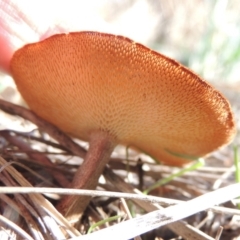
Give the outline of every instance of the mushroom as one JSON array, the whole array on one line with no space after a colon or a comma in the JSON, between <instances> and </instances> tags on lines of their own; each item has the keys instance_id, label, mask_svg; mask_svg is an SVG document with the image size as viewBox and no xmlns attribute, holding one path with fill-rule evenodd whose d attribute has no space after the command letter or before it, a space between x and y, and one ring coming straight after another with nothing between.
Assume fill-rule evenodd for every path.
<instances>
[{"instance_id":1,"label":"mushroom","mask_svg":"<svg viewBox=\"0 0 240 240\"><path fill-rule=\"evenodd\" d=\"M11 61L11 73L21 94L31 109L39 116L55 125L69 135L89 142L90 146L84 162L77 172L72 183L72 187L76 188L95 189L98 179L107 163L114 148L118 143L131 146L149 155L160 162L173 165L183 165L194 159L204 156L231 141L235 132L235 126L231 109L229 103L220 93L191 71L177 62L125 37L95 32L75 32L73 33L56 35L37 43L27 45L16 51ZM78 207L83 211L89 199L82 201L73 196L69 196L64 199L60 207L66 216L72 216Z\"/></svg>"}]
</instances>

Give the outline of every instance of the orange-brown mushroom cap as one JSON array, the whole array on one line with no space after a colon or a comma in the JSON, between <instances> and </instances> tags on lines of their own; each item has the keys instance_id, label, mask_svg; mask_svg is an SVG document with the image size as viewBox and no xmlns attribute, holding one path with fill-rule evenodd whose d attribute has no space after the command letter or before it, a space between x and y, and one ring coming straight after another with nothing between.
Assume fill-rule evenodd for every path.
<instances>
[{"instance_id":1,"label":"orange-brown mushroom cap","mask_svg":"<svg viewBox=\"0 0 240 240\"><path fill-rule=\"evenodd\" d=\"M175 61L121 36L92 32L80 32L55 35L41 42L27 45L17 51L11 61L11 71L20 92L31 109L42 118L54 124L67 133L83 140L88 140L91 133L98 130L106 131L113 136L119 142L139 149L160 161L170 164L180 165L187 162L189 157L194 158L201 157L227 143L233 138L235 127L231 110L228 101L216 90L189 70Z\"/></svg>"}]
</instances>

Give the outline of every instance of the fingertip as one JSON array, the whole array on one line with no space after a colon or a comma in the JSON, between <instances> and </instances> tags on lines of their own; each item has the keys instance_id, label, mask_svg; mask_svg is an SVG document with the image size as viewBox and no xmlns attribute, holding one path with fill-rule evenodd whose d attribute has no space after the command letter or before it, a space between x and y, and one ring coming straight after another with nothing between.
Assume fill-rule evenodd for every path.
<instances>
[{"instance_id":1,"label":"fingertip","mask_svg":"<svg viewBox=\"0 0 240 240\"><path fill-rule=\"evenodd\" d=\"M13 54L13 50L9 44L5 37L0 35L0 70L6 73L10 74L10 61L12 57Z\"/></svg>"}]
</instances>

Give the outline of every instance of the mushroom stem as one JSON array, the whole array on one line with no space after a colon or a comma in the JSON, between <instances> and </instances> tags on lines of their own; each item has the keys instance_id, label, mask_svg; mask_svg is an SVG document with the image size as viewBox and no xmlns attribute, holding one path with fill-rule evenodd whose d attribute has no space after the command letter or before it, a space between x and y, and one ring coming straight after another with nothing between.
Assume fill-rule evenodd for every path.
<instances>
[{"instance_id":1,"label":"mushroom stem","mask_svg":"<svg viewBox=\"0 0 240 240\"><path fill-rule=\"evenodd\" d=\"M91 134L89 144L89 149L83 163L79 168L75 174L73 181L71 185L72 188L81 189L95 189L98 183L98 179L102 173L105 166L109 160L113 150L116 145L113 137L107 133L102 131L98 131ZM84 196L77 196L71 195L63 198L61 202L59 203L58 208L61 213L70 220L78 220L82 213L85 209L89 202L92 197Z\"/></svg>"}]
</instances>

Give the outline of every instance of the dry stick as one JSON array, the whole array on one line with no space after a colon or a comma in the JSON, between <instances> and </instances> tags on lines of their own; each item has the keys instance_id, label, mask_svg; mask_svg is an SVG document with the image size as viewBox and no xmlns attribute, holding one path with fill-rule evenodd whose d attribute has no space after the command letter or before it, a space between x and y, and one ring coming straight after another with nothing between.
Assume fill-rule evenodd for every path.
<instances>
[{"instance_id":1,"label":"dry stick","mask_svg":"<svg viewBox=\"0 0 240 240\"><path fill-rule=\"evenodd\" d=\"M48 166L52 168L46 168L46 169L55 179L62 187L67 187L69 186L69 182L65 176L64 174L57 170L55 170L55 172L53 167L55 166L48 157L47 157L43 154L39 153L36 151L33 152L35 153L30 153L33 151L31 147L20 139L19 137L13 136L11 135L9 131L1 131L0 134L8 141L16 146L20 149L22 150L31 158Z\"/></svg>"},{"instance_id":2,"label":"dry stick","mask_svg":"<svg viewBox=\"0 0 240 240\"><path fill-rule=\"evenodd\" d=\"M85 154L86 154L86 150L74 142L70 137L63 133L63 132L53 125L47 122L29 110L25 108L0 99L0 109L9 114L14 115L21 116L21 117L30 121L36 125L41 129L42 129L61 144L62 145L69 149L72 153L79 157L84 158Z\"/></svg>"},{"instance_id":3,"label":"dry stick","mask_svg":"<svg viewBox=\"0 0 240 240\"><path fill-rule=\"evenodd\" d=\"M65 188L66 189L60 188L38 187L0 187L0 195L7 194L15 194L17 193L22 194L39 193L43 194L45 193L67 195L71 194L84 196L101 197L111 198L111 202L105 199L100 205L104 205L106 206L113 201L117 200L118 198L135 199L151 203L157 203L162 206L167 207L178 204L182 203L184 201L152 196L150 195L145 195L140 192L136 189L134 193L115 192L116 188L112 185L108 184L99 184L100 186L104 186L105 191L96 190L92 190ZM233 209L225 207L214 206L208 209L212 211L212 212L217 213L223 214L236 215L240 216L240 210L236 209ZM114 183L116 182L112 182L112 184Z\"/></svg>"},{"instance_id":4,"label":"dry stick","mask_svg":"<svg viewBox=\"0 0 240 240\"><path fill-rule=\"evenodd\" d=\"M42 129L61 144L67 148L74 154L77 156L81 157L85 157L85 155L86 151L73 141L70 137L66 135L56 127L42 119L27 109L0 99L0 109L1 109L6 112L11 114L20 116L32 122ZM67 206L68 207L65 203L66 201L69 205L74 207L75 203L70 203L70 201L65 198L62 203L61 201L60 204L60 209L64 211L66 211ZM88 203L90 198L89 197L85 197L80 199L85 203L81 206L85 206L87 202ZM75 188L79 187L74 185L80 185L78 184L79 178L78 181L74 179L72 186L73 188ZM88 186L88 181L83 185L87 188L92 188L92 186ZM84 173L86 171L78 170L77 175L79 171ZM66 198L73 199L71 195ZM83 211L85 209L79 209L79 211ZM96 165L95 164L94 169L96 169ZM112 152L113 148L111 151Z\"/></svg>"},{"instance_id":5,"label":"dry stick","mask_svg":"<svg viewBox=\"0 0 240 240\"><path fill-rule=\"evenodd\" d=\"M39 224L42 229L45 229L43 222L40 220L38 215L33 208L26 200L23 195L19 194L15 194L14 197L15 198L17 203L17 208L12 200L5 203L9 204L12 207L23 216L28 226L30 231L35 238L38 239L40 238L41 239L42 234L39 232L38 227L34 221L31 216L32 215L37 219ZM6 186L16 186L15 182L10 177L8 173L6 172L2 173L1 172L0 179ZM3 195L0 197L4 200L5 200L3 196ZM8 178L3 175L8 175ZM37 235L41 234L40 235L40 236ZM34 231L33 229L34 227Z\"/></svg>"},{"instance_id":6,"label":"dry stick","mask_svg":"<svg viewBox=\"0 0 240 240\"><path fill-rule=\"evenodd\" d=\"M114 140L108 133L102 132L96 132L91 135L90 142L90 146L87 154L83 163L76 173L72 184L74 188L89 189L95 189L97 185L98 180L110 158L112 152L115 146ZM63 212L65 216L72 220L78 220L82 212L86 207L90 201L91 197L80 198L80 200L78 196L70 195L72 196L68 196L61 201L58 207L62 213Z\"/></svg>"},{"instance_id":7,"label":"dry stick","mask_svg":"<svg viewBox=\"0 0 240 240\"><path fill-rule=\"evenodd\" d=\"M42 234L39 229L36 223L36 221L34 221L31 215L27 210L26 212L26 206L25 206L21 203L18 200L16 203L11 199L5 195L3 194L1 194L1 199L6 203L19 214L22 216L28 226L29 230L32 234L36 240L41 239L43 239Z\"/></svg>"},{"instance_id":8,"label":"dry stick","mask_svg":"<svg viewBox=\"0 0 240 240\"><path fill-rule=\"evenodd\" d=\"M0 215L0 222L3 223L5 223L7 225L17 233L24 239L28 240L32 240L34 239L30 236L18 226L17 225L6 218L4 216ZM0 226L1 225L3 224L0 224Z\"/></svg>"},{"instance_id":9,"label":"dry stick","mask_svg":"<svg viewBox=\"0 0 240 240\"><path fill-rule=\"evenodd\" d=\"M38 219L39 224L45 231L45 227L43 222L39 219L39 215L38 214L35 210L33 206L29 203L29 195L15 194L14 196L19 205L23 206L24 211L26 211L30 212L32 216L33 216L37 219ZM7 171L4 171L0 176L1 181L7 186L18 186ZM7 177L5 176L2 175L7 175Z\"/></svg>"},{"instance_id":10,"label":"dry stick","mask_svg":"<svg viewBox=\"0 0 240 240\"><path fill-rule=\"evenodd\" d=\"M172 231L186 239L207 240L214 240L214 239L197 229L181 221L179 221L167 225ZM112 172L109 168L105 168L105 169L103 173L105 178L113 184L119 191L131 193L135 193L134 188L127 184L118 176ZM133 199L131 200L146 211L149 212L157 210L162 208L160 206L155 204L151 204L147 202L140 201L137 199Z\"/></svg>"},{"instance_id":11,"label":"dry stick","mask_svg":"<svg viewBox=\"0 0 240 240\"><path fill-rule=\"evenodd\" d=\"M47 213L51 214L51 216L55 218L58 223L63 226L70 236L77 236L81 235L76 229L72 227L66 219L53 207L51 203L40 194L34 193L36 194L30 194L29 196L34 204L35 207L37 205L42 207ZM6 171L18 182L20 186L24 186L33 188L33 187L17 170L11 166L7 165L7 163L0 155L0 166L6 166Z\"/></svg>"},{"instance_id":12,"label":"dry stick","mask_svg":"<svg viewBox=\"0 0 240 240\"><path fill-rule=\"evenodd\" d=\"M109 160L112 152L115 146L114 139L108 134L104 132L97 132L92 134L90 141L90 147L88 153L84 162L80 167L76 173L74 179L72 183L72 187L76 188L95 189L97 185L98 180L105 166ZM61 144L65 146L73 153L78 156L83 157L85 156L85 151L80 146L73 142L71 138L67 136L57 128L44 120L40 118L30 111L24 108L10 103L0 99L0 108L4 111L11 114L18 115L34 123L40 128L44 129L48 134L54 138ZM82 197L79 201L77 196L68 196L62 200L59 205L59 209L63 214L71 219L75 219L79 217L89 202L91 197Z\"/></svg>"},{"instance_id":13,"label":"dry stick","mask_svg":"<svg viewBox=\"0 0 240 240\"><path fill-rule=\"evenodd\" d=\"M219 240L223 231L223 227L221 225L218 230L216 235L215 240Z\"/></svg>"},{"instance_id":14,"label":"dry stick","mask_svg":"<svg viewBox=\"0 0 240 240\"><path fill-rule=\"evenodd\" d=\"M65 237L55 220L48 214L44 210L41 206L37 205L35 205L35 208L45 225L48 231L43 232L49 237L46 237L50 240L51 239L64 239Z\"/></svg>"},{"instance_id":15,"label":"dry stick","mask_svg":"<svg viewBox=\"0 0 240 240\"><path fill-rule=\"evenodd\" d=\"M45 144L47 146L52 146L53 148L61 150L69 154L70 156L69 150L63 146L57 143L50 140L47 140L40 137L33 136L32 133L37 130L33 130L29 132L23 132L12 130L4 130L2 131L7 131L13 133L17 136L21 136L23 138L27 140L32 140Z\"/></svg>"}]
</instances>

